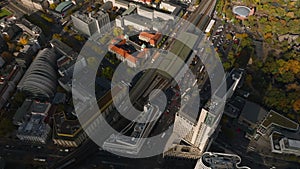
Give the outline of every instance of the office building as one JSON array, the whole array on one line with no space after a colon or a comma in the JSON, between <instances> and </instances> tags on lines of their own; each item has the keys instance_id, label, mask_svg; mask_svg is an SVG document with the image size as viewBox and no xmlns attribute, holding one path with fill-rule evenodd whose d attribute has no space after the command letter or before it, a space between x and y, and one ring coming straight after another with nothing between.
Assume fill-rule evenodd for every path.
<instances>
[{"instance_id":1,"label":"office building","mask_svg":"<svg viewBox=\"0 0 300 169\"><path fill-rule=\"evenodd\" d=\"M67 117L73 115L68 115L64 112L60 112L53 115L53 137L52 139L54 143L60 146L67 147L77 147L85 140L87 136L85 132L83 130L81 126L81 125L76 117Z\"/></svg>"},{"instance_id":2,"label":"office building","mask_svg":"<svg viewBox=\"0 0 300 169\"><path fill-rule=\"evenodd\" d=\"M35 59L28 69L18 85L17 88L22 91L25 92L28 97L33 98L44 100L48 100L52 98L55 94L57 85L57 77L56 64L57 56L53 49L45 48L38 53Z\"/></svg>"},{"instance_id":3,"label":"office building","mask_svg":"<svg viewBox=\"0 0 300 169\"><path fill-rule=\"evenodd\" d=\"M152 122L146 123L144 123L132 122L125 127L119 134L115 135L113 134L104 142L103 147L106 150L128 154L133 154L137 155L141 149L144 144L145 140L145 139L142 138L147 138L154 126L157 120L159 115L161 115L158 108L155 106L149 104L144 106L144 111L133 121L141 121L147 119ZM132 131L129 136L125 136L125 133L129 133L127 132Z\"/></svg>"},{"instance_id":4,"label":"office building","mask_svg":"<svg viewBox=\"0 0 300 169\"><path fill-rule=\"evenodd\" d=\"M237 165L241 163L241 158L237 155L233 154L215 153L209 152L205 152L197 162L197 163L194 169L235 169L250 169L250 168L246 166L243 166L241 167Z\"/></svg>"},{"instance_id":5,"label":"office building","mask_svg":"<svg viewBox=\"0 0 300 169\"><path fill-rule=\"evenodd\" d=\"M110 21L108 13L102 11L98 11L98 12L93 14L91 13L87 14L79 12L81 11L76 11L71 17L73 22L74 27L78 30L84 34L88 36L92 36L95 33L104 33L108 31L110 31L111 27L110 25Z\"/></svg>"},{"instance_id":6,"label":"office building","mask_svg":"<svg viewBox=\"0 0 300 169\"><path fill-rule=\"evenodd\" d=\"M243 70L238 69L234 69L227 75L226 79L222 82L220 86L213 95L212 100L205 105L201 110L199 115L195 114L191 114L189 110L193 110L194 105L190 104L186 104L176 113L173 133L183 138L180 141L174 142L173 148L164 153L164 156L171 156L176 157L193 159L197 159L209 148L210 144L214 138L216 130L223 113L222 105L227 99L231 97L233 93L236 89L241 79L243 74ZM194 103L193 97L189 97L189 103ZM191 152L198 152L196 153L187 153L186 150L187 148ZM184 149L177 147L185 147ZM174 151L179 149L182 151ZM225 85L227 87L224 90ZM181 144L183 141L184 145Z\"/></svg>"},{"instance_id":7,"label":"office building","mask_svg":"<svg viewBox=\"0 0 300 169\"><path fill-rule=\"evenodd\" d=\"M257 104L252 102L246 101L246 103L243 109L239 118L239 123L242 124L250 130L254 130L265 117L268 113L266 110Z\"/></svg>"},{"instance_id":8,"label":"office building","mask_svg":"<svg viewBox=\"0 0 300 169\"><path fill-rule=\"evenodd\" d=\"M286 154L294 154L292 155L300 156L300 139L299 135L292 133L294 134L287 132L284 134L283 134L279 132L275 131L268 137L270 137L271 149L273 153ZM285 135L292 135L295 137L293 138L287 136Z\"/></svg>"},{"instance_id":9,"label":"office building","mask_svg":"<svg viewBox=\"0 0 300 169\"><path fill-rule=\"evenodd\" d=\"M278 113L273 110L270 110L260 123L258 126L256 131L258 134L265 135L269 132L273 130L273 128L278 128L285 129L291 131L297 131L299 128L299 124L282 115Z\"/></svg>"},{"instance_id":10,"label":"office building","mask_svg":"<svg viewBox=\"0 0 300 169\"><path fill-rule=\"evenodd\" d=\"M20 140L39 143L45 144L49 136L49 134L51 130L50 126L45 122L47 120L45 120L48 115L51 105L50 103L44 103L37 101L32 101L32 103L30 107L30 109L24 110L21 111L25 111L29 110L30 111L26 112L24 118L23 116L24 121L20 125L17 132L17 136Z\"/></svg>"},{"instance_id":11,"label":"office building","mask_svg":"<svg viewBox=\"0 0 300 169\"><path fill-rule=\"evenodd\" d=\"M0 109L2 109L8 101L15 90L17 84L22 77L22 76L24 72L19 65L10 65L3 68L1 68L0 74Z\"/></svg>"}]
</instances>

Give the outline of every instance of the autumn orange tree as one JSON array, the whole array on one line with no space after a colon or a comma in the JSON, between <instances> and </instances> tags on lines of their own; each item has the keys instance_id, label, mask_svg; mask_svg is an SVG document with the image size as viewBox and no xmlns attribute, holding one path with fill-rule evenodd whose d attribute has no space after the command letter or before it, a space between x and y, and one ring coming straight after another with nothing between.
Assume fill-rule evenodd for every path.
<instances>
[{"instance_id":1,"label":"autumn orange tree","mask_svg":"<svg viewBox=\"0 0 300 169\"><path fill-rule=\"evenodd\" d=\"M299 112L300 114L300 98L298 99L293 103L293 107L294 111Z\"/></svg>"},{"instance_id":2,"label":"autumn orange tree","mask_svg":"<svg viewBox=\"0 0 300 169\"><path fill-rule=\"evenodd\" d=\"M20 44L24 45L28 44L28 39L24 36L22 36L19 41L20 43Z\"/></svg>"}]
</instances>

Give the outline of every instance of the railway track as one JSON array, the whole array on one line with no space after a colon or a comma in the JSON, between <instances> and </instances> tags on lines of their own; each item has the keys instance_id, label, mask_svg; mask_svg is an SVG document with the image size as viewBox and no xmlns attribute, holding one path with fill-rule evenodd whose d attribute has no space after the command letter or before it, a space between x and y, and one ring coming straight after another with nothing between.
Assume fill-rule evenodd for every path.
<instances>
[{"instance_id":1,"label":"railway track","mask_svg":"<svg viewBox=\"0 0 300 169\"><path fill-rule=\"evenodd\" d=\"M178 33L185 31L189 31L187 30L194 25L199 29L202 31L204 31L209 22L216 3L216 0L202 0L197 8L194 12L187 20L188 20L190 24L185 25L185 26L181 28L183 29L178 31ZM75 165L78 163L74 161L71 160L76 159L82 159L81 153L90 150L95 150L97 146L88 138L86 142L71 154L63 159L62 159L55 164L48 168L52 169L68 167L70 167L70 165ZM133 91L131 91L131 96L134 96L132 101L136 101L139 98L143 96L146 90L150 90L151 82L150 84L148 80L153 81L154 79L153 75L157 75L157 71L151 70L145 73L141 79L142 80L144 80L144 82L139 81L135 87L137 90L133 89ZM173 46L174 48L173 43L169 43L171 44L164 50L170 50ZM159 86L163 88L167 86L168 85L166 85ZM141 88L144 92L141 92L140 90ZM163 80L159 82L164 82L164 80Z\"/></svg>"}]
</instances>

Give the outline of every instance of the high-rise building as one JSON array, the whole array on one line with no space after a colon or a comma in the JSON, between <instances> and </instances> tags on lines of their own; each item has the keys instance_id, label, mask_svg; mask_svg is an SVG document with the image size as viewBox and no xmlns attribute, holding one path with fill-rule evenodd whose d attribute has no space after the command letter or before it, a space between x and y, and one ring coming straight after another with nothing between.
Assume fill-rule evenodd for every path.
<instances>
[{"instance_id":1,"label":"high-rise building","mask_svg":"<svg viewBox=\"0 0 300 169\"><path fill-rule=\"evenodd\" d=\"M71 17L73 22L74 27L82 33L88 36L92 36L95 33L103 33L109 31L111 27L110 24L109 14L102 11L92 14L92 13L87 14L83 13L80 13L80 11L76 11Z\"/></svg>"},{"instance_id":2,"label":"high-rise building","mask_svg":"<svg viewBox=\"0 0 300 169\"><path fill-rule=\"evenodd\" d=\"M168 151L164 153L164 156L171 156L187 158L193 159L197 159L208 149L210 144L213 139L214 133L218 125L223 113L223 110L221 105L226 99L230 98L237 87L242 77L243 71L239 69L233 69L217 90L213 95L212 99L200 112L199 116L195 115L191 115L188 110L190 106L194 106L189 104L185 104L179 111L176 115L175 120L173 133L177 135L184 137L178 142L174 143L174 147ZM223 87L226 87L225 91L222 92Z\"/></svg>"}]
</instances>

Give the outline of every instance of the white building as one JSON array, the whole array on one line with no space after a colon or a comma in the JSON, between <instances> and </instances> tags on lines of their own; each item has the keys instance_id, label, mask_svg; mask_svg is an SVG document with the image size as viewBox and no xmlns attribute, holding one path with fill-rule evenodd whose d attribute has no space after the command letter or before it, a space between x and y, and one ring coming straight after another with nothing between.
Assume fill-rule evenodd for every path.
<instances>
[{"instance_id":1,"label":"white building","mask_svg":"<svg viewBox=\"0 0 300 169\"><path fill-rule=\"evenodd\" d=\"M175 119L174 128L173 132L177 135L181 137L183 136L182 141L189 145L188 148L193 149L198 149L199 154L188 154L184 152L175 151L171 150L164 153L165 156L170 156L181 157L185 158L196 159L209 148L210 143L213 139L213 135L218 125L223 113L222 104L224 104L225 100L231 97L242 77L243 71L234 69L221 84L219 88L213 95L214 100L209 103L201 110L200 115L191 114L188 107L195 107L194 105L186 104L182 107L176 115ZM175 147L182 146L177 143L174 144ZM227 86L227 90L223 88L225 83ZM190 100L189 103L193 102L193 100ZM224 91L223 93L222 88Z\"/></svg>"},{"instance_id":2,"label":"white building","mask_svg":"<svg viewBox=\"0 0 300 169\"><path fill-rule=\"evenodd\" d=\"M285 137L283 138L279 141L279 142L281 149L281 150L283 153L292 154L299 156L300 156L300 140L290 139Z\"/></svg>"},{"instance_id":3,"label":"white building","mask_svg":"<svg viewBox=\"0 0 300 169\"><path fill-rule=\"evenodd\" d=\"M241 159L238 155L232 154L216 153L208 152L207 152L202 155L202 156L197 162L197 163L194 169L214 169L229 168L234 169L232 168L239 169L250 169L250 168L246 166L243 166L241 167L237 165L241 163Z\"/></svg>"},{"instance_id":4,"label":"white building","mask_svg":"<svg viewBox=\"0 0 300 169\"><path fill-rule=\"evenodd\" d=\"M293 154L297 156L300 156L300 141L298 136L296 132L295 135L297 138L298 139L293 138L289 138L281 133L275 131L270 135L270 139L271 147L273 153L286 154Z\"/></svg>"},{"instance_id":5,"label":"white building","mask_svg":"<svg viewBox=\"0 0 300 169\"><path fill-rule=\"evenodd\" d=\"M81 13L78 11L71 15L74 27L81 32L88 36L92 36L95 33L104 33L110 30L111 29L109 16L107 13L100 11L94 14L91 13L87 14Z\"/></svg>"},{"instance_id":6,"label":"white building","mask_svg":"<svg viewBox=\"0 0 300 169\"><path fill-rule=\"evenodd\" d=\"M20 0L26 7L31 9L32 10L43 10L43 6L42 4L47 0Z\"/></svg>"},{"instance_id":7,"label":"white building","mask_svg":"<svg viewBox=\"0 0 300 169\"><path fill-rule=\"evenodd\" d=\"M154 13L154 10L141 6L137 6L137 12L140 16L144 16L145 17L152 20L154 16L153 17Z\"/></svg>"},{"instance_id":8,"label":"white building","mask_svg":"<svg viewBox=\"0 0 300 169\"><path fill-rule=\"evenodd\" d=\"M113 134L104 142L103 147L106 150L108 150L121 153L131 154L135 154L135 155L139 153L145 141L146 140L142 138L147 138L154 126L158 118L161 114L157 106L154 106L149 104L144 106L144 111L133 121L143 121L146 119L150 119L151 122L142 124L143 123L139 123L133 122L128 125L118 134L117 135ZM130 135L130 136L123 135L132 129L134 129Z\"/></svg>"}]
</instances>

